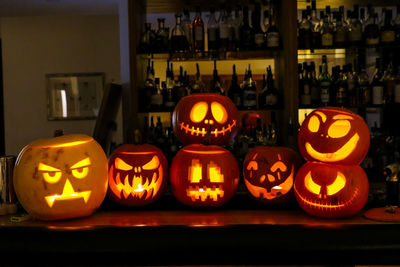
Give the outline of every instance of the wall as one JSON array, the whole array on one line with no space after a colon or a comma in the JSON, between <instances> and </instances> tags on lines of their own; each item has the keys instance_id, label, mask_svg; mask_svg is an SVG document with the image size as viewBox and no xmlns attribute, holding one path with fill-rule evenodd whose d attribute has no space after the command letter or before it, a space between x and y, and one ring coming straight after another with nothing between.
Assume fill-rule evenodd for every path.
<instances>
[{"instance_id":1,"label":"wall","mask_svg":"<svg viewBox=\"0 0 400 267\"><path fill-rule=\"evenodd\" d=\"M119 27L118 22L118 16L107 15L108 16L53 16L31 17L15 17L1 18L0 23L3 48L4 96L6 153L15 155L28 143L34 139L51 137L55 129L63 129L65 134L76 133L85 133L92 136L95 120L53 121L47 121L47 100L45 75L49 73L106 72L106 83L120 81ZM118 117L118 130L115 138L117 143L122 142L122 136L121 113Z\"/></svg>"}]
</instances>

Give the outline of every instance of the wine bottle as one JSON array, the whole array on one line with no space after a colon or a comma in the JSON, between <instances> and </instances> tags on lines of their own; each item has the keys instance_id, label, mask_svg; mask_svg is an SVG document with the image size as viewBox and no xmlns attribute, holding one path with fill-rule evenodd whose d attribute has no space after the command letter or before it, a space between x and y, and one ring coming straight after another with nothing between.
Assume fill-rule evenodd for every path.
<instances>
[{"instance_id":1,"label":"wine bottle","mask_svg":"<svg viewBox=\"0 0 400 267\"><path fill-rule=\"evenodd\" d=\"M229 87L228 95L229 97L235 105L236 105L237 109L241 109L242 105L242 97L241 99L242 94L240 86L239 86L237 77L235 64L234 63L233 68L232 79L230 89Z\"/></svg>"},{"instance_id":2,"label":"wine bottle","mask_svg":"<svg viewBox=\"0 0 400 267\"><path fill-rule=\"evenodd\" d=\"M198 52L200 52L204 51L204 23L201 14L200 6L196 6L196 14L194 20L192 24L193 32L193 42L194 50Z\"/></svg>"}]
</instances>

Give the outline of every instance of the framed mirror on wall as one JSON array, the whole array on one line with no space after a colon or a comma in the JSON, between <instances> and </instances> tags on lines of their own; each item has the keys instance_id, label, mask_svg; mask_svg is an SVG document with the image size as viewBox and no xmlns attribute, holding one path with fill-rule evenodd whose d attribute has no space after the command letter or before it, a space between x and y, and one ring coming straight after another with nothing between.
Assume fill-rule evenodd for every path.
<instances>
[{"instance_id":1,"label":"framed mirror on wall","mask_svg":"<svg viewBox=\"0 0 400 267\"><path fill-rule=\"evenodd\" d=\"M73 120L96 119L98 115L104 90L105 82L105 74L100 72L96 73L86 73L46 74L47 91L47 100L48 120Z\"/></svg>"}]
</instances>

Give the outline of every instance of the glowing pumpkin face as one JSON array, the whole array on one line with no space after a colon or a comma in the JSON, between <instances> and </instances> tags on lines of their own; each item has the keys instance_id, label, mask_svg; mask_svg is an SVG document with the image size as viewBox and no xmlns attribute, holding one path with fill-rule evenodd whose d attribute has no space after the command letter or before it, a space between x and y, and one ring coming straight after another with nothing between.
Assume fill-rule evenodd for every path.
<instances>
[{"instance_id":1,"label":"glowing pumpkin face","mask_svg":"<svg viewBox=\"0 0 400 267\"><path fill-rule=\"evenodd\" d=\"M252 149L247 155L243 165L243 174L245 184L251 196L263 203L280 203L290 200L293 196L292 191L295 173L301 164L301 158L296 152L288 148L282 147L275 147L259 146Z\"/></svg>"},{"instance_id":2,"label":"glowing pumpkin face","mask_svg":"<svg viewBox=\"0 0 400 267\"><path fill-rule=\"evenodd\" d=\"M114 151L109 160L109 195L111 199L120 204L132 206L140 206L149 204L157 200L163 193L166 186L168 165L166 159L161 150L154 146L149 144L141 145L124 144Z\"/></svg>"},{"instance_id":3,"label":"glowing pumpkin face","mask_svg":"<svg viewBox=\"0 0 400 267\"><path fill-rule=\"evenodd\" d=\"M37 140L27 145L19 155L14 170L14 187L19 201L25 210L34 218L45 220L65 219L86 216L92 214L101 204L105 197L107 189L107 159L100 145L90 136L74 134L47 139Z\"/></svg>"},{"instance_id":4,"label":"glowing pumpkin face","mask_svg":"<svg viewBox=\"0 0 400 267\"><path fill-rule=\"evenodd\" d=\"M342 217L351 216L360 211L366 202L368 197L369 183L366 175L362 168L358 165L340 165L312 162L308 162L300 168L296 176L294 188L296 199L303 210L312 215L320 217Z\"/></svg>"},{"instance_id":5,"label":"glowing pumpkin face","mask_svg":"<svg viewBox=\"0 0 400 267\"><path fill-rule=\"evenodd\" d=\"M307 116L300 129L298 137L298 144L300 152L307 161L317 161L329 163L344 164L359 164L367 154L370 142L370 136L368 127L362 118L358 115L348 110L341 108L336 108L329 107L325 108L320 108L315 110Z\"/></svg>"},{"instance_id":6,"label":"glowing pumpkin face","mask_svg":"<svg viewBox=\"0 0 400 267\"><path fill-rule=\"evenodd\" d=\"M235 104L227 97L216 94L195 94L182 98L176 106L172 116L172 123L175 135L183 144L202 143L206 135L209 128L211 128L210 143L213 144L226 144L235 137L237 129L237 122L238 116Z\"/></svg>"},{"instance_id":7,"label":"glowing pumpkin face","mask_svg":"<svg viewBox=\"0 0 400 267\"><path fill-rule=\"evenodd\" d=\"M172 191L175 197L184 204L191 206L220 206L232 197L237 188L239 177L239 171L238 166L234 157L229 151L221 147L213 145L208 146L196 144L186 146L179 151L173 160L170 171L170 179Z\"/></svg>"}]
</instances>

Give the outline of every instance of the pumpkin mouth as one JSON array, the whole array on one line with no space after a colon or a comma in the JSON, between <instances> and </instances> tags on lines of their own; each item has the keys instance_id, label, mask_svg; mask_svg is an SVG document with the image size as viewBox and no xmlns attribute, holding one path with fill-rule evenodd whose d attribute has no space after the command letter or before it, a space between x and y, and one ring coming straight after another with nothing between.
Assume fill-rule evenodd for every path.
<instances>
[{"instance_id":1,"label":"pumpkin mouth","mask_svg":"<svg viewBox=\"0 0 400 267\"><path fill-rule=\"evenodd\" d=\"M330 211L335 210L339 210L344 208L347 206L351 205L352 202L357 199L359 193L359 189L355 187L355 190L353 194L350 198L350 199L345 201L341 201L335 204L329 203L327 201L321 200L314 200L308 199L300 195L296 188L297 187L294 187L296 194L301 201L302 202L308 206L314 208L316 208L323 211L329 210Z\"/></svg>"},{"instance_id":2,"label":"pumpkin mouth","mask_svg":"<svg viewBox=\"0 0 400 267\"><path fill-rule=\"evenodd\" d=\"M320 161L327 162L336 162L345 159L356 149L358 142L360 138L358 134L356 132L350 139L350 140L335 152L327 153L322 153L314 149L312 145L308 142L305 143L305 146L307 153L315 159Z\"/></svg>"},{"instance_id":3,"label":"pumpkin mouth","mask_svg":"<svg viewBox=\"0 0 400 267\"><path fill-rule=\"evenodd\" d=\"M293 187L294 166L292 166L291 174L290 174L284 182L271 188L272 189L268 190L266 188L258 186L252 184L246 179L244 179L246 186L251 194L255 197L259 198L272 199L285 194Z\"/></svg>"},{"instance_id":4,"label":"pumpkin mouth","mask_svg":"<svg viewBox=\"0 0 400 267\"><path fill-rule=\"evenodd\" d=\"M121 192L127 199L130 195L133 197L142 198L146 192L145 200L156 195L161 187L162 181L161 177L157 177L157 173L154 173L150 181L141 175L137 176L135 174L131 180L128 173L122 182L120 173L116 173L115 181L111 178L109 184L111 189L117 197L121 198ZM162 167L163 166L159 165L158 171L162 174ZM110 169L110 174L113 174L114 168L112 165Z\"/></svg>"},{"instance_id":5,"label":"pumpkin mouth","mask_svg":"<svg viewBox=\"0 0 400 267\"><path fill-rule=\"evenodd\" d=\"M205 137L207 133L207 129L203 127L203 128L200 129L199 127L190 126L189 124L184 125L186 124L183 122L181 122L180 125L181 130L184 130L186 134L187 133L191 133L189 134L198 136L200 135L203 137ZM213 135L216 137L221 134L224 135L225 135L226 132L232 132L232 128L237 125L236 120L233 120L231 124L227 124L229 125L226 127L225 126L220 129L214 129L211 131L211 135Z\"/></svg>"},{"instance_id":6,"label":"pumpkin mouth","mask_svg":"<svg viewBox=\"0 0 400 267\"><path fill-rule=\"evenodd\" d=\"M203 186L204 187L198 186L191 186L186 190L187 192L187 196L190 197L193 202L197 200L201 200L203 202L207 200L208 197L214 201L218 201L218 198L223 198L224 194L224 192L222 188L222 186L210 188Z\"/></svg>"},{"instance_id":7,"label":"pumpkin mouth","mask_svg":"<svg viewBox=\"0 0 400 267\"><path fill-rule=\"evenodd\" d=\"M87 191L77 192L73 189L72 185L67 178L62 194L61 195L57 194L48 196L45 196L46 201L50 208L53 207L55 201L69 200L83 198L84 202L87 203L90 197L91 193L91 191Z\"/></svg>"}]
</instances>

